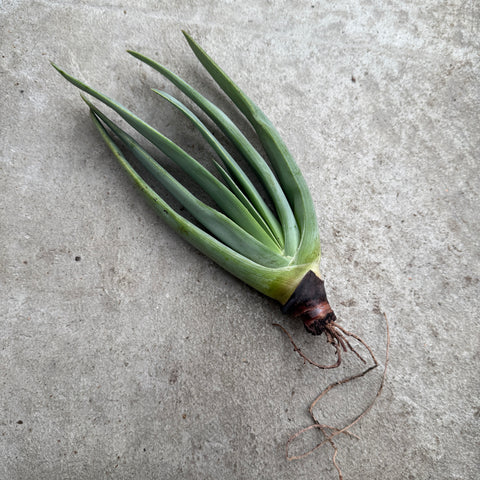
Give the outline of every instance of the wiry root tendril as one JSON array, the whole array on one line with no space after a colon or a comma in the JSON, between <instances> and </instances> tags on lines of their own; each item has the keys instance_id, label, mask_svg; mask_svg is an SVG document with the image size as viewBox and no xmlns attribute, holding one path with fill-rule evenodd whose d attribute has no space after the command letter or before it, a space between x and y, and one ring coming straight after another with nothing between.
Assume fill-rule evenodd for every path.
<instances>
[{"instance_id":1,"label":"wiry root tendril","mask_svg":"<svg viewBox=\"0 0 480 480\"><path fill-rule=\"evenodd\" d=\"M365 363L365 361L349 342L347 337L352 337L363 345L369 353L372 359L374 364L362 372L331 384L322 391L312 403L309 408L309 412L314 422L312 425L302 429L291 436L288 440L286 446L286 457L289 461L301 459L307 457L319 448L328 443L332 446L334 452L332 462L338 473L339 480L343 479L342 472L336 461L338 449L333 440L338 435L343 434L359 438L348 430L357 423L371 410L382 391L386 378L387 368L389 360L390 335L388 321L384 313L387 340L385 358L384 370L379 387L375 396L368 406L352 421L343 428L338 428L324 424L321 424L313 412L315 405L331 390L336 387L362 377L372 370L376 368L379 364L371 348L358 336L346 330L334 322L331 323L325 331L328 343L330 343L336 348L337 362L331 365L321 365L313 361L304 355L294 342L291 336L284 327L278 324L272 324L279 327L286 333L296 352L307 362L318 368L324 369L335 368L341 364L341 347L344 351L348 351L346 347L353 352ZM304 433L313 429L318 429L322 432L324 439L314 447L308 451L300 455L294 456L289 456L289 448L291 443L298 437Z\"/></svg>"},{"instance_id":2,"label":"wiry root tendril","mask_svg":"<svg viewBox=\"0 0 480 480\"><path fill-rule=\"evenodd\" d=\"M334 346L336 350L337 360L334 364L328 365L323 365L319 364L307 357L295 343L290 333L282 326L274 322L273 326L279 327L288 337L290 341L294 348L294 351L298 353L305 363L308 363L318 368L323 369L332 369L338 367L341 363L341 353L338 342L335 341L330 332L326 332L327 338L328 343L330 343Z\"/></svg>"},{"instance_id":3,"label":"wiry root tendril","mask_svg":"<svg viewBox=\"0 0 480 480\"><path fill-rule=\"evenodd\" d=\"M342 349L345 353L349 350L353 352L363 363L366 363L365 359L361 356L348 340L347 337L352 337L361 343L368 351L376 366L379 365L370 347L358 336L346 330L335 322L331 322L325 326L324 332L328 343L334 346L336 351L337 361L330 365L321 365L307 357L295 343L290 333L282 326L276 323L272 325L281 328L289 339L294 348L294 351L298 353L306 364L307 363L321 369L330 369L337 368L341 363L342 359L341 354Z\"/></svg>"}]
</instances>

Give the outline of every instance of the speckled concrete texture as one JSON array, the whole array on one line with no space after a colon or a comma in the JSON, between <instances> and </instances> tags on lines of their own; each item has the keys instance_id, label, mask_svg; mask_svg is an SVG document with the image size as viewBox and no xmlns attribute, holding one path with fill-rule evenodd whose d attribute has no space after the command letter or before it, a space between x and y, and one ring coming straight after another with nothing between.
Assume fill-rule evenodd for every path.
<instances>
[{"instance_id":1,"label":"speckled concrete texture","mask_svg":"<svg viewBox=\"0 0 480 480\"><path fill-rule=\"evenodd\" d=\"M330 446L299 462L284 460L286 438L309 424L308 405L328 383L360 371L363 365L351 354L337 371L318 371L302 363L274 322L285 324L307 353L324 362L333 358L325 339L309 337L295 320L282 317L278 305L237 281L179 239L155 216L103 145L76 90L53 71L50 60L133 109L205 162L212 154L183 118L149 91L153 86L177 94L165 79L124 52L132 48L153 57L181 75L232 114L250 136L252 132L199 65L180 33L185 28L265 111L278 128L306 176L317 209L323 252L321 267L331 302L344 326L365 338L384 364L385 332L382 311L389 317L392 338L389 370L384 392L369 415L351 430L360 438L338 437L338 461L346 479L446 480L479 478L479 284L480 99L479 88L480 6L472 0L434 1L341 0L336 2L287 0L201 1L3 0L0 4L0 237L2 242L0 273L0 480L183 479L336 479ZM358 382L332 392L316 413L337 426L355 417L373 398L382 373L380 368ZM314 432L292 447L292 454L313 446L319 437Z\"/></svg>"}]
</instances>

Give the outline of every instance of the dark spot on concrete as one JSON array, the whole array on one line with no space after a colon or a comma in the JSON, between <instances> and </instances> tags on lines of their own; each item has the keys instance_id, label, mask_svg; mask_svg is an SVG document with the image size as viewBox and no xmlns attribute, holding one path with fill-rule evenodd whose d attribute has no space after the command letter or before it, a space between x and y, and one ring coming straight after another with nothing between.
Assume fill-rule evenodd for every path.
<instances>
[{"instance_id":1,"label":"dark spot on concrete","mask_svg":"<svg viewBox=\"0 0 480 480\"><path fill-rule=\"evenodd\" d=\"M356 79L352 74L351 79L352 83L356 83Z\"/></svg>"},{"instance_id":2,"label":"dark spot on concrete","mask_svg":"<svg viewBox=\"0 0 480 480\"><path fill-rule=\"evenodd\" d=\"M463 250L459 249L456 245L447 245L447 248L450 252L454 252L463 253Z\"/></svg>"},{"instance_id":3,"label":"dark spot on concrete","mask_svg":"<svg viewBox=\"0 0 480 480\"><path fill-rule=\"evenodd\" d=\"M17 423L18 424L20 425L24 423L23 422L22 420L18 420Z\"/></svg>"},{"instance_id":4,"label":"dark spot on concrete","mask_svg":"<svg viewBox=\"0 0 480 480\"><path fill-rule=\"evenodd\" d=\"M475 419L476 418L480 418L480 407L476 407L476 408L473 415Z\"/></svg>"},{"instance_id":5,"label":"dark spot on concrete","mask_svg":"<svg viewBox=\"0 0 480 480\"><path fill-rule=\"evenodd\" d=\"M356 305L356 303L355 299L352 298L345 302L340 302L340 304L346 307L351 307Z\"/></svg>"},{"instance_id":6,"label":"dark spot on concrete","mask_svg":"<svg viewBox=\"0 0 480 480\"><path fill-rule=\"evenodd\" d=\"M185 419L186 419L187 416L185 412L183 415L182 413L182 418Z\"/></svg>"},{"instance_id":7,"label":"dark spot on concrete","mask_svg":"<svg viewBox=\"0 0 480 480\"><path fill-rule=\"evenodd\" d=\"M175 384L177 382L178 378L178 372L175 368L170 374L169 380L169 384Z\"/></svg>"},{"instance_id":8,"label":"dark spot on concrete","mask_svg":"<svg viewBox=\"0 0 480 480\"><path fill-rule=\"evenodd\" d=\"M29 262L25 260L24 259L23 264L27 265L28 263Z\"/></svg>"},{"instance_id":9,"label":"dark spot on concrete","mask_svg":"<svg viewBox=\"0 0 480 480\"><path fill-rule=\"evenodd\" d=\"M473 284L475 284L475 285L479 283L479 279L477 278L472 278L472 277L468 275L464 277L464 280L467 286L469 286Z\"/></svg>"},{"instance_id":10,"label":"dark spot on concrete","mask_svg":"<svg viewBox=\"0 0 480 480\"><path fill-rule=\"evenodd\" d=\"M81 258L80 256L75 256L75 261L78 262L82 259Z\"/></svg>"}]
</instances>

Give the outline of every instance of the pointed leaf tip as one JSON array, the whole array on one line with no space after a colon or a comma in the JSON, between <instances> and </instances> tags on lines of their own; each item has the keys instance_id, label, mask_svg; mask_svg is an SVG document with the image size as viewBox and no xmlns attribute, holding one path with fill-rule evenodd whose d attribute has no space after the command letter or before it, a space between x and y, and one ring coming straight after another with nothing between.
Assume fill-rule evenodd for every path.
<instances>
[{"instance_id":1,"label":"pointed leaf tip","mask_svg":"<svg viewBox=\"0 0 480 480\"><path fill-rule=\"evenodd\" d=\"M52 67L60 73L63 74L63 70L57 65L52 61L50 63Z\"/></svg>"}]
</instances>

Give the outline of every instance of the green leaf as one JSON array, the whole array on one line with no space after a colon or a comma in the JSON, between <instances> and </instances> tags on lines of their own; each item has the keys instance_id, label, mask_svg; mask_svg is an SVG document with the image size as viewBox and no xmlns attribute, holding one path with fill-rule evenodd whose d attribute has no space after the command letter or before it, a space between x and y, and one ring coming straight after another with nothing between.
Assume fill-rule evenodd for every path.
<instances>
[{"instance_id":1,"label":"green leaf","mask_svg":"<svg viewBox=\"0 0 480 480\"><path fill-rule=\"evenodd\" d=\"M288 259L281 255L274 253L224 215L202 202L190 192L161 166L129 135L115 124L91 103L84 99L94 114L105 123L133 154L144 168L180 203L206 228L225 244L241 254L257 263L271 267L284 266L288 264Z\"/></svg>"},{"instance_id":2,"label":"green leaf","mask_svg":"<svg viewBox=\"0 0 480 480\"><path fill-rule=\"evenodd\" d=\"M217 162L213 160L215 166L224 180L226 184L230 189L236 196L245 206L249 210L252 215L266 231L270 233L272 237L277 241L273 233L270 229L261 215L257 211L250 201L249 199L235 182L235 181L225 169ZM278 243L279 248L282 248L282 244ZM291 261L291 257L284 256L287 258ZM282 243L284 238L281 238Z\"/></svg>"},{"instance_id":3,"label":"green leaf","mask_svg":"<svg viewBox=\"0 0 480 480\"><path fill-rule=\"evenodd\" d=\"M274 252L281 253L277 245L252 216L245 207L228 188L212 175L209 171L177 145L120 104L68 74L55 65L52 64L61 75L75 86L96 98L114 110L142 135L176 163L204 189L228 217Z\"/></svg>"},{"instance_id":4,"label":"green leaf","mask_svg":"<svg viewBox=\"0 0 480 480\"><path fill-rule=\"evenodd\" d=\"M281 248L283 245L283 237L281 227L278 221L269 208L251 181L239 165L196 115L182 103L167 93L155 89L151 89L156 93L168 101L177 108L190 120L216 152L245 193L250 201L246 205L236 193L236 195L264 228L276 241ZM250 210L249 205L254 207L255 213ZM261 219L258 218L260 213Z\"/></svg>"},{"instance_id":5,"label":"green leaf","mask_svg":"<svg viewBox=\"0 0 480 480\"><path fill-rule=\"evenodd\" d=\"M244 157L253 169L268 193L274 205L281 224L285 241L285 254L290 256L294 255L299 244L299 230L292 209L282 188L270 167L239 129L225 113L183 80L165 67L143 55L133 51L128 51L131 55L147 64L162 74L202 109L216 124Z\"/></svg>"},{"instance_id":6,"label":"green leaf","mask_svg":"<svg viewBox=\"0 0 480 480\"><path fill-rule=\"evenodd\" d=\"M266 295L277 300L283 304L287 301L302 278L313 266L308 264L275 268L266 267L258 264L240 254L227 246L177 213L146 183L125 158L123 154L92 111L91 117L102 138L131 178L162 219L181 237L226 270L253 288Z\"/></svg>"},{"instance_id":7,"label":"green leaf","mask_svg":"<svg viewBox=\"0 0 480 480\"><path fill-rule=\"evenodd\" d=\"M272 164L276 174L292 208L301 231L301 240L299 248L295 255L297 263L309 262L320 256L320 248L319 237L314 205L307 185L298 166L288 150L276 129L266 116L219 67L187 33L183 32L193 52L212 77L250 122L254 128Z\"/></svg>"}]
</instances>

